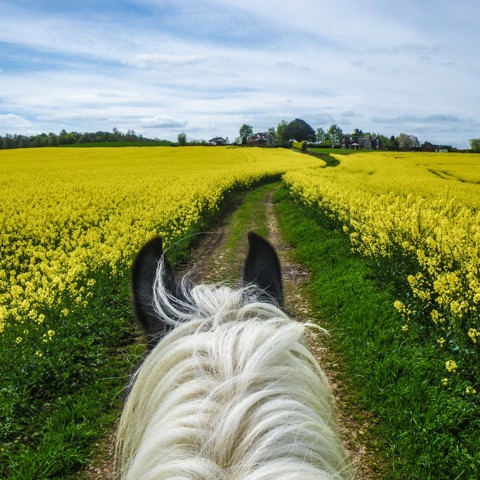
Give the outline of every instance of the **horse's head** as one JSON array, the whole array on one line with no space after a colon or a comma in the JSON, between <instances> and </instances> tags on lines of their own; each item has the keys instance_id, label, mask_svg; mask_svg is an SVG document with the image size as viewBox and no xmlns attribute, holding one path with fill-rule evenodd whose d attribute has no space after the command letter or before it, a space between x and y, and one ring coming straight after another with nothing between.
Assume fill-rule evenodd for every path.
<instances>
[{"instance_id":1,"label":"horse's head","mask_svg":"<svg viewBox=\"0 0 480 480\"><path fill-rule=\"evenodd\" d=\"M176 278L173 268L165 257L162 240L160 237L154 237L139 252L133 264L132 275L133 302L137 317L147 337L149 351L153 349L160 339L173 328L174 323L168 322L158 314L163 305L154 306L154 294L155 288L159 287L164 290L164 295L157 296L160 300L169 298L169 313L175 315L171 307L172 302L178 305L183 304L185 294ZM257 299L275 304L279 306L283 306L283 292L280 263L274 248L270 243L251 231L248 235L249 248L244 265L242 282L244 286L252 285L258 288Z\"/></svg>"},{"instance_id":2,"label":"horse's head","mask_svg":"<svg viewBox=\"0 0 480 480\"><path fill-rule=\"evenodd\" d=\"M282 310L283 292L279 260L273 247L257 234L249 233L249 247L243 270L243 286L235 289L225 285L191 285L188 280L177 281L172 267L165 258L161 238L154 238L143 247L134 262L132 276L134 304L137 316L147 336L149 353L133 376L118 428L116 449L119 473L122 479L134 480L142 478L228 478L257 480L272 479L350 479L348 460L338 435L328 380L306 345L304 337L305 325L292 319Z\"/></svg>"}]
</instances>

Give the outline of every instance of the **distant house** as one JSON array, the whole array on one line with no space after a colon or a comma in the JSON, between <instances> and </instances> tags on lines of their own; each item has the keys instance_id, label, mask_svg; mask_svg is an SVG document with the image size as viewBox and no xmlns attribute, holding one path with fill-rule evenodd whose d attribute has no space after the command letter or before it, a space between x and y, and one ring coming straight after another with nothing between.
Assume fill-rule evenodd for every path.
<instances>
[{"instance_id":1,"label":"distant house","mask_svg":"<svg viewBox=\"0 0 480 480\"><path fill-rule=\"evenodd\" d=\"M373 149L378 150L381 148L380 139L378 138L364 137L344 136L341 140L341 148L348 149L364 149L369 150Z\"/></svg>"},{"instance_id":2,"label":"distant house","mask_svg":"<svg viewBox=\"0 0 480 480\"><path fill-rule=\"evenodd\" d=\"M426 141L420 146L420 150L422 151L429 152L435 152L436 150L436 145L434 145L431 143Z\"/></svg>"},{"instance_id":3,"label":"distant house","mask_svg":"<svg viewBox=\"0 0 480 480\"><path fill-rule=\"evenodd\" d=\"M435 145L427 141L426 141L420 146L420 150L426 152L438 152L442 153L449 152L451 148L451 147L443 145Z\"/></svg>"},{"instance_id":4,"label":"distant house","mask_svg":"<svg viewBox=\"0 0 480 480\"><path fill-rule=\"evenodd\" d=\"M275 135L271 132L263 132L250 135L247 139L247 146L260 146L264 147L269 146L276 146L276 140Z\"/></svg>"},{"instance_id":5,"label":"distant house","mask_svg":"<svg viewBox=\"0 0 480 480\"><path fill-rule=\"evenodd\" d=\"M226 145L226 139L222 137L215 137L209 140L209 145L215 146L219 146Z\"/></svg>"},{"instance_id":6,"label":"distant house","mask_svg":"<svg viewBox=\"0 0 480 480\"><path fill-rule=\"evenodd\" d=\"M370 139L368 138L360 138L359 137L358 142L360 146L360 149L364 149L371 150L372 148L372 144Z\"/></svg>"}]
</instances>

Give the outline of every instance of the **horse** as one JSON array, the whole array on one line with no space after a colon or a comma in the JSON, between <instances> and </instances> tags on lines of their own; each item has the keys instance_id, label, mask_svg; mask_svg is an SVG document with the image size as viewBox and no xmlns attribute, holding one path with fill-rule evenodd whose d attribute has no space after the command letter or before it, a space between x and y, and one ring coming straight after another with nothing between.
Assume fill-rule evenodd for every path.
<instances>
[{"instance_id":1,"label":"horse","mask_svg":"<svg viewBox=\"0 0 480 480\"><path fill-rule=\"evenodd\" d=\"M147 355L132 376L118 428L116 442L117 475L124 480L154 480L167 479L221 480L353 479L349 460L338 433L331 390L326 376L305 344L305 325L289 317L283 309L283 288L280 263L274 247L260 236L250 231L248 235L248 252L244 263L242 284L235 288L226 284L194 285L188 275L177 281L173 268L165 257L161 237L154 237L139 252L132 266L132 291L134 310L147 339Z\"/></svg>"}]
</instances>

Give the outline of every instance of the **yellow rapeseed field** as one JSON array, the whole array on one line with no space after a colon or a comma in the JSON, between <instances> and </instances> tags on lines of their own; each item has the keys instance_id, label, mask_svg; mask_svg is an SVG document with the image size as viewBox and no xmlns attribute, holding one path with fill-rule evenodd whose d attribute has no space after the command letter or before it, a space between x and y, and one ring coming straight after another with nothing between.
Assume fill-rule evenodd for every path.
<instances>
[{"instance_id":1,"label":"yellow rapeseed field","mask_svg":"<svg viewBox=\"0 0 480 480\"><path fill-rule=\"evenodd\" d=\"M405 321L400 327L405 334L414 327L425 332L434 330L444 375L440 382L445 386L455 381L458 385L462 377L463 392L468 395L474 395L480 387L480 210L480 155L459 154L398 153L371 152L345 156L334 155L341 163L335 168L315 169L287 173L284 178L295 197L340 225L350 237L354 250L366 256L379 260L393 272L401 272L408 287L405 297L396 301L395 305Z\"/></svg>"},{"instance_id":2,"label":"yellow rapeseed field","mask_svg":"<svg viewBox=\"0 0 480 480\"><path fill-rule=\"evenodd\" d=\"M0 332L4 331L9 324L26 325L15 338L17 345L23 341L23 332L28 333L30 324L41 325L53 308L72 302L85 305L94 287L94 272L101 268L108 268L113 274L123 268L146 239L155 234L163 235L167 245L189 234L202 216L215 213L227 192L237 188L245 188L267 176L283 173L288 170L319 164L317 160L282 149L258 149L191 147L179 148L91 148L77 149L53 148L0 151ZM50 318L50 328L44 336L46 341L54 337L55 329ZM60 317L67 317L69 312L67 307L60 309Z\"/></svg>"}]
</instances>

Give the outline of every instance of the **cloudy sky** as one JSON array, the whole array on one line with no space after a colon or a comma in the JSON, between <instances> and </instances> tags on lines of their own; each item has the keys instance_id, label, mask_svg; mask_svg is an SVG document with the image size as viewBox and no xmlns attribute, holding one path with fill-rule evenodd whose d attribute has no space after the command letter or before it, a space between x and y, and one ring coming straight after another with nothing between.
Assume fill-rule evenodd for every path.
<instances>
[{"instance_id":1,"label":"cloudy sky","mask_svg":"<svg viewBox=\"0 0 480 480\"><path fill-rule=\"evenodd\" d=\"M480 30L478 23L480 4L477 0L393 0L121 0L0 0L0 135L7 133L35 134L40 132L118 130L132 129L146 137L174 139L183 131L189 139L207 139L219 135L234 140L244 122L261 132L282 121L301 117L316 129L336 123L347 133L355 128L387 135L414 134L422 141L468 147L470 138L480 138Z\"/></svg>"}]
</instances>

